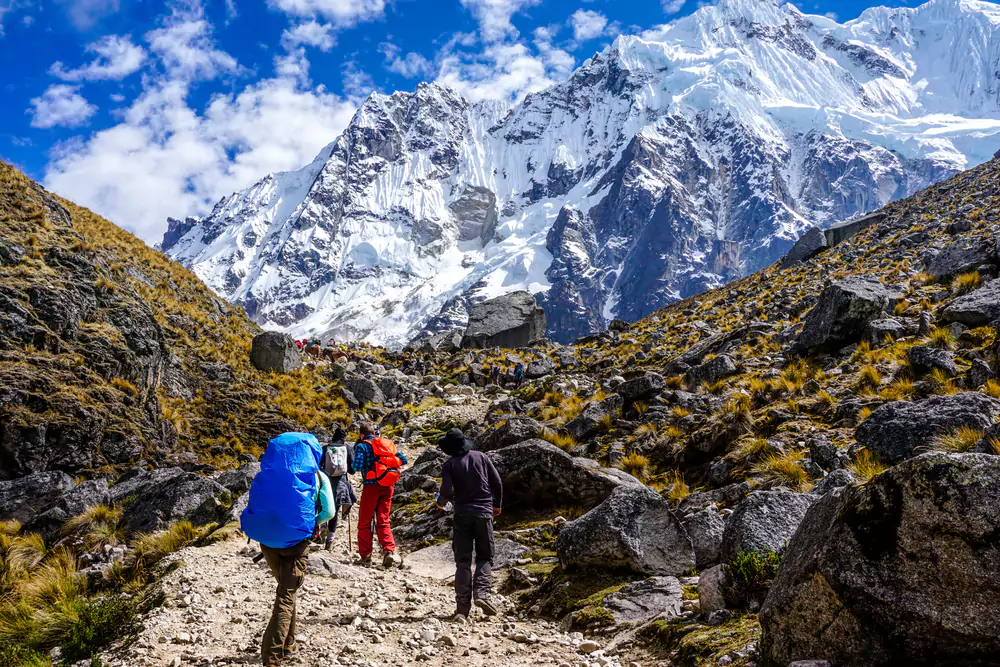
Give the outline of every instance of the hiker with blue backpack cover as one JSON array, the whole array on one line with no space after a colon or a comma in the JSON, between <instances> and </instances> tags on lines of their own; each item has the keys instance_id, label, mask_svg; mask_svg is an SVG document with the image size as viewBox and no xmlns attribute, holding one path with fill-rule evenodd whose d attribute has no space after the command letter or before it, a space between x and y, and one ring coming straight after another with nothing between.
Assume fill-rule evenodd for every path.
<instances>
[{"instance_id":1,"label":"hiker with blue backpack cover","mask_svg":"<svg viewBox=\"0 0 1000 667\"><path fill-rule=\"evenodd\" d=\"M277 591L270 621L262 637L261 658L264 667L275 667L295 649L296 611L296 594L305 579L310 542L318 532L318 527L332 518L335 506L330 479L322 469L322 450L316 437L310 433L285 433L270 440L261 460L261 469L252 482L247 508L241 514L241 528L249 538L260 543L261 550L277 583Z\"/></svg>"}]
</instances>

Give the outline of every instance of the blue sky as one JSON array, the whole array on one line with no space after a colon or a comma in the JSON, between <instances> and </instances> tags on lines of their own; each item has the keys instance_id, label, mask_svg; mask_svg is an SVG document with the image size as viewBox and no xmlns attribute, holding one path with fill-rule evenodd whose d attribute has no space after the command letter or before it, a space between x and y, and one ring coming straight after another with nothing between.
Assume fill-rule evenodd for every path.
<instances>
[{"instance_id":1,"label":"blue sky","mask_svg":"<svg viewBox=\"0 0 1000 667\"><path fill-rule=\"evenodd\" d=\"M0 156L62 195L89 206L153 244L162 234L167 216L203 215L216 199L251 184L268 172L299 168L336 137L370 91L412 90L422 79L446 81L471 98L499 97L515 100L558 81L620 33L640 32L697 10L696 0L0 0L0 71L4 102L0 107ZM808 13L835 13L840 20L854 18L870 4L903 5L899 0L875 3L861 0L806 0L795 4Z\"/></svg>"}]
</instances>

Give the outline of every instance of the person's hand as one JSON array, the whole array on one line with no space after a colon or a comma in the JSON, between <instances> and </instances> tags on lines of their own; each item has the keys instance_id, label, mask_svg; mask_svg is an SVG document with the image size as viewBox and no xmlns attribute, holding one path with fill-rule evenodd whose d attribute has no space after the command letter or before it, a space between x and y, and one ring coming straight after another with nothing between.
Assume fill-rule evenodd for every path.
<instances>
[{"instance_id":1,"label":"person's hand","mask_svg":"<svg viewBox=\"0 0 1000 667\"><path fill-rule=\"evenodd\" d=\"M493 514L494 518L496 518L500 516L502 512L502 508L498 507L494 507L493 510Z\"/></svg>"}]
</instances>

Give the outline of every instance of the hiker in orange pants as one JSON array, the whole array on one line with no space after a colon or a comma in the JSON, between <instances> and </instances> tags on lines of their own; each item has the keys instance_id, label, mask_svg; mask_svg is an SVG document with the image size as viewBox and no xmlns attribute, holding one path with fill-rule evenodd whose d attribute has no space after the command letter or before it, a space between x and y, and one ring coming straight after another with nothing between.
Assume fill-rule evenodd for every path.
<instances>
[{"instance_id":1,"label":"hiker in orange pants","mask_svg":"<svg viewBox=\"0 0 1000 667\"><path fill-rule=\"evenodd\" d=\"M358 547L362 565L370 565L373 546L372 522L384 553L383 566L388 567L399 564L400 560L396 554L396 546L390 524L391 505L395 485L399 478L400 468L409 462L392 440L378 435L373 425L367 422L360 425L360 439L355 446L351 472L361 472L364 479L359 508Z\"/></svg>"}]
</instances>

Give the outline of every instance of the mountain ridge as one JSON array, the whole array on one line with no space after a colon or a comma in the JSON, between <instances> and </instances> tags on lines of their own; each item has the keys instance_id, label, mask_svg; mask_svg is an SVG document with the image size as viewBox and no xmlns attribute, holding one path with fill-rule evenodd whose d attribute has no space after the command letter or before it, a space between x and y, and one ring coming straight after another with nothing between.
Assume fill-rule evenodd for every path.
<instances>
[{"instance_id":1,"label":"mountain ridge","mask_svg":"<svg viewBox=\"0 0 1000 667\"><path fill-rule=\"evenodd\" d=\"M300 171L275 174L221 201L207 218L172 221L161 247L263 326L293 333L399 346L423 332L463 326L471 303L515 289L527 289L541 298L557 341L598 332L614 317L635 321L664 305L760 269L779 258L805 230L862 215L991 157L984 138L1000 131L999 88L990 76L1000 58L1000 6L959 0L935 0L915 9L872 8L845 25L765 0L727 0L640 36L622 36L580 66L567 80L517 103L470 102L437 83L421 83L413 93L372 94L342 135ZM944 50L964 57L941 58Z\"/></svg>"}]
</instances>

